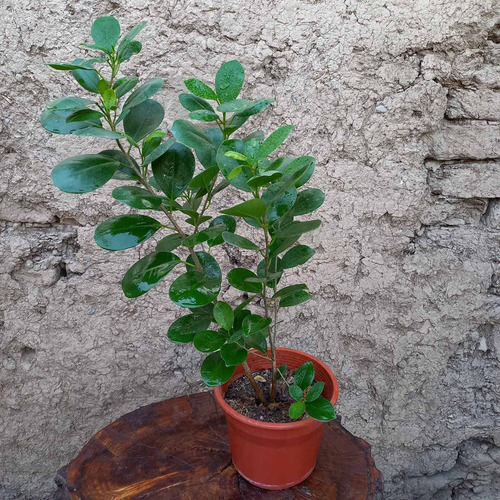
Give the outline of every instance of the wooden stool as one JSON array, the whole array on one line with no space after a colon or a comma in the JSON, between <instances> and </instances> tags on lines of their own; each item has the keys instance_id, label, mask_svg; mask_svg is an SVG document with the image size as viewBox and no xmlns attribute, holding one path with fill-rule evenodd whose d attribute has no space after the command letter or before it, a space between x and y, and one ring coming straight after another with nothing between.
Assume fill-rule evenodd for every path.
<instances>
[{"instance_id":1,"label":"wooden stool","mask_svg":"<svg viewBox=\"0 0 500 500\"><path fill-rule=\"evenodd\" d=\"M59 471L55 481L59 487L56 498L75 500L117 500L134 499L157 500L213 500L258 499L291 500L295 499L354 500L382 498L383 477L375 467L368 443L345 430L338 420L325 424L322 442L315 470L306 481L290 489L279 491L262 490L252 485L239 476L232 464L225 420L211 393L205 392L155 403L138 409L120 418L97 433L83 448L77 457L68 465Z\"/></svg>"}]
</instances>

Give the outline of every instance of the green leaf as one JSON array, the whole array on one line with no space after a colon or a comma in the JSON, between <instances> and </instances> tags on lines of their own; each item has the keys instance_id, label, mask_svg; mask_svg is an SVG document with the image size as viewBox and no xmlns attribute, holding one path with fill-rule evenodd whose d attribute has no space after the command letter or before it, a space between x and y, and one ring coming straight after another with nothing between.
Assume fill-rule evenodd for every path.
<instances>
[{"instance_id":1,"label":"green leaf","mask_svg":"<svg viewBox=\"0 0 500 500\"><path fill-rule=\"evenodd\" d=\"M304 414L305 410L305 403L301 401L299 401L292 404L289 409L289 414L290 418L295 420L299 418Z\"/></svg>"},{"instance_id":2,"label":"green leaf","mask_svg":"<svg viewBox=\"0 0 500 500\"><path fill-rule=\"evenodd\" d=\"M175 144L175 140L171 139L164 142L155 148L152 152L147 155L142 164L142 166L148 165L161 156L171 147Z\"/></svg>"},{"instance_id":3,"label":"green leaf","mask_svg":"<svg viewBox=\"0 0 500 500\"><path fill-rule=\"evenodd\" d=\"M256 114L264 110L271 104L275 101L271 98L266 98L264 99L260 99L252 103L252 105L237 113L238 116L244 117L248 117Z\"/></svg>"},{"instance_id":4,"label":"green leaf","mask_svg":"<svg viewBox=\"0 0 500 500\"><path fill-rule=\"evenodd\" d=\"M245 335L252 335L260 332L266 329L267 331L268 326L272 323L272 319L268 317L263 317L259 315L255 314L250 314L243 320L242 325L243 330Z\"/></svg>"},{"instance_id":5,"label":"green leaf","mask_svg":"<svg viewBox=\"0 0 500 500\"><path fill-rule=\"evenodd\" d=\"M236 331L227 339L227 343L232 343L239 342L243 337L243 330L240 329Z\"/></svg>"},{"instance_id":6,"label":"green leaf","mask_svg":"<svg viewBox=\"0 0 500 500\"><path fill-rule=\"evenodd\" d=\"M242 171L244 167L245 166L240 165L232 170L227 177L227 180L230 181L237 177Z\"/></svg>"},{"instance_id":7,"label":"green leaf","mask_svg":"<svg viewBox=\"0 0 500 500\"><path fill-rule=\"evenodd\" d=\"M299 386L294 384L289 386L289 392L291 397L296 401L300 401L303 397L303 391Z\"/></svg>"},{"instance_id":8,"label":"green leaf","mask_svg":"<svg viewBox=\"0 0 500 500\"><path fill-rule=\"evenodd\" d=\"M154 95L160 90L163 84L163 80L160 78L153 78L142 85L135 90L127 99L124 104L123 108L132 108L152 97Z\"/></svg>"},{"instance_id":9,"label":"green leaf","mask_svg":"<svg viewBox=\"0 0 500 500\"><path fill-rule=\"evenodd\" d=\"M203 270L204 274L209 278L218 279L220 283L222 277L222 273L220 267L214 257L206 252L198 251L196 254ZM191 264L194 264L193 260L190 254L186 261ZM188 271L194 269L191 267L185 266Z\"/></svg>"},{"instance_id":10,"label":"green leaf","mask_svg":"<svg viewBox=\"0 0 500 500\"><path fill-rule=\"evenodd\" d=\"M289 238L297 236L301 236L303 234L314 230L318 228L321 224L321 220L314 220L312 221L295 221L283 228L278 230L274 233L273 238L287 237Z\"/></svg>"},{"instance_id":11,"label":"green leaf","mask_svg":"<svg viewBox=\"0 0 500 500\"><path fill-rule=\"evenodd\" d=\"M137 169L139 165L130 157L125 154L119 150L103 150L98 154L115 160L119 163L118 167L113 177L114 179L125 180L139 180L139 176L136 173L131 166L130 161Z\"/></svg>"},{"instance_id":12,"label":"green leaf","mask_svg":"<svg viewBox=\"0 0 500 500\"><path fill-rule=\"evenodd\" d=\"M241 153L243 156L245 144L242 140L226 140L219 147L216 154L216 161L222 174L227 178L234 187L249 192L253 190L247 184L247 178L251 177L251 171L246 176L246 169L238 171L236 177L232 174L231 179L229 179L230 174L235 171L235 169L246 163L246 159L242 161L235 159L225 153L232 152Z\"/></svg>"},{"instance_id":13,"label":"green leaf","mask_svg":"<svg viewBox=\"0 0 500 500\"><path fill-rule=\"evenodd\" d=\"M135 214L130 214L112 217L100 224L96 229L94 234L94 238L97 244L102 248L113 251L131 248L148 239L161 227L161 223L151 217Z\"/></svg>"},{"instance_id":14,"label":"green leaf","mask_svg":"<svg viewBox=\"0 0 500 500\"><path fill-rule=\"evenodd\" d=\"M210 240L222 233L225 229L225 225L210 227L202 231L193 234L189 236L183 241L183 245L189 248L193 248L196 245Z\"/></svg>"},{"instance_id":15,"label":"green leaf","mask_svg":"<svg viewBox=\"0 0 500 500\"><path fill-rule=\"evenodd\" d=\"M212 227L220 225L225 225L226 229L225 231L229 232L234 233L236 229L236 221L233 217L225 215L221 215L212 220L208 227ZM209 241L209 246L212 247L224 243L223 237L221 233L221 235Z\"/></svg>"},{"instance_id":16,"label":"green leaf","mask_svg":"<svg viewBox=\"0 0 500 500\"><path fill-rule=\"evenodd\" d=\"M313 363L309 361L301 365L297 370L294 376L294 384L301 388L302 390L306 390L312 383L314 379L314 373L315 375Z\"/></svg>"},{"instance_id":17,"label":"green leaf","mask_svg":"<svg viewBox=\"0 0 500 500\"><path fill-rule=\"evenodd\" d=\"M105 48L107 53L111 53L119 38L121 32L119 23L113 16L104 16L96 19L91 28L91 34L95 44L104 48Z\"/></svg>"},{"instance_id":18,"label":"green leaf","mask_svg":"<svg viewBox=\"0 0 500 500\"><path fill-rule=\"evenodd\" d=\"M152 162L152 170L156 181L161 189L170 200L174 200L181 194L182 194L192 179L195 169L195 158L191 151L183 145L177 142L170 146L166 152Z\"/></svg>"},{"instance_id":19,"label":"green leaf","mask_svg":"<svg viewBox=\"0 0 500 500\"><path fill-rule=\"evenodd\" d=\"M287 363L283 363L283 364L279 366L276 376L276 380L283 378L287 370Z\"/></svg>"},{"instance_id":20,"label":"green leaf","mask_svg":"<svg viewBox=\"0 0 500 500\"><path fill-rule=\"evenodd\" d=\"M235 151L227 151L225 154L225 156L233 159L242 161L248 163L248 158L244 155ZM230 172L232 173L231 174L235 171L234 170Z\"/></svg>"},{"instance_id":21,"label":"green leaf","mask_svg":"<svg viewBox=\"0 0 500 500\"><path fill-rule=\"evenodd\" d=\"M305 245L297 245L286 252L282 258L282 265L283 269L289 269L303 264L313 257L315 253L313 249Z\"/></svg>"},{"instance_id":22,"label":"green leaf","mask_svg":"<svg viewBox=\"0 0 500 500\"><path fill-rule=\"evenodd\" d=\"M231 215L237 217L247 217L252 218L258 220L265 214L267 210L267 206L262 200L258 199L252 199L234 206L228 209L222 210L220 212L227 215Z\"/></svg>"},{"instance_id":23,"label":"green leaf","mask_svg":"<svg viewBox=\"0 0 500 500\"><path fill-rule=\"evenodd\" d=\"M101 122L98 121L105 116L100 112L95 110L89 109L80 109L76 111L67 116L66 121L68 123L77 122L92 122L96 124ZM89 123L85 126L89 126Z\"/></svg>"},{"instance_id":24,"label":"green leaf","mask_svg":"<svg viewBox=\"0 0 500 500\"><path fill-rule=\"evenodd\" d=\"M223 136L222 131L218 128L209 128L204 130L205 135L207 136L212 144L212 148L208 149L196 149L195 152L198 159L204 168L209 168L213 167L217 165L216 158L216 151L222 142Z\"/></svg>"},{"instance_id":25,"label":"green leaf","mask_svg":"<svg viewBox=\"0 0 500 500\"><path fill-rule=\"evenodd\" d=\"M193 341L196 334L209 328L213 318L209 315L197 311L193 313L179 318L170 325L167 335L170 340L175 343L184 344Z\"/></svg>"},{"instance_id":26,"label":"green leaf","mask_svg":"<svg viewBox=\"0 0 500 500\"><path fill-rule=\"evenodd\" d=\"M325 384L324 382L317 382L316 384L312 385L306 396L305 402L309 402L314 401L320 397L323 391Z\"/></svg>"},{"instance_id":27,"label":"green leaf","mask_svg":"<svg viewBox=\"0 0 500 500\"><path fill-rule=\"evenodd\" d=\"M188 308L197 308L208 304L216 298L220 290L220 279L216 278L209 278L204 274L197 271L189 271L176 279L172 284L169 291L170 298L173 302L181 307Z\"/></svg>"},{"instance_id":28,"label":"green leaf","mask_svg":"<svg viewBox=\"0 0 500 500\"><path fill-rule=\"evenodd\" d=\"M117 97L115 91L112 89L108 88L103 94L103 99L104 107L108 110L110 110L117 107Z\"/></svg>"},{"instance_id":29,"label":"green leaf","mask_svg":"<svg viewBox=\"0 0 500 500\"><path fill-rule=\"evenodd\" d=\"M54 167L51 174L54 185L64 192L73 193L85 193L93 191L107 183L112 177L118 166L118 162L108 157L97 154L95 155L84 155L67 158Z\"/></svg>"},{"instance_id":30,"label":"green leaf","mask_svg":"<svg viewBox=\"0 0 500 500\"><path fill-rule=\"evenodd\" d=\"M132 77L130 78L124 78L120 80L116 82L113 87L115 91L117 97L120 98L124 95L130 91L137 85L139 81L139 77Z\"/></svg>"},{"instance_id":31,"label":"green leaf","mask_svg":"<svg viewBox=\"0 0 500 500\"><path fill-rule=\"evenodd\" d=\"M336 419L336 414L335 409L331 402L323 398L319 398L315 400L310 402L306 402L305 409L308 415L312 418L319 421L323 422L327 422Z\"/></svg>"},{"instance_id":32,"label":"green leaf","mask_svg":"<svg viewBox=\"0 0 500 500\"><path fill-rule=\"evenodd\" d=\"M314 172L315 168L314 158L309 156L305 156L296 158L289 162L284 162L275 169L282 171L284 175L283 179L288 183L292 183L297 188L302 186L310 179Z\"/></svg>"},{"instance_id":33,"label":"green leaf","mask_svg":"<svg viewBox=\"0 0 500 500\"><path fill-rule=\"evenodd\" d=\"M217 107L218 112L223 112L238 113L243 111L250 107L253 103L251 101L244 99L238 99L226 102L225 102Z\"/></svg>"},{"instance_id":34,"label":"green leaf","mask_svg":"<svg viewBox=\"0 0 500 500\"><path fill-rule=\"evenodd\" d=\"M219 352L215 352L206 357L201 366L201 374L203 382L210 387L222 385L230 379L233 374L235 369L234 366L227 367Z\"/></svg>"},{"instance_id":35,"label":"green leaf","mask_svg":"<svg viewBox=\"0 0 500 500\"><path fill-rule=\"evenodd\" d=\"M156 246L156 252L170 252L180 246L182 242L183 238L180 234L176 233L171 234L166 236L159 241Z\"/></svg>"},{"instance_id":36,"label":"green leaf","mask_svg":"<svg viewBox=\"0 0 500 500\"><path fill-rule=\"evenodd\" d=\"M148 190L136 186L122 186L115 188L112 192L112 197L124 204L136 209L158 210L162 202L161 197L153 195Z\"/></svg>"},{"instance_id":37,"label":"green leaf","mask_svg":"<svg viewBox=\"0 0 500 500\"><path fill-rule=\"evenodd\" d=\"M244 268L235 268L230 271L227 275L227 279L230 284L235 288L241 291L255 293L262 293L262 283L251 283L244 280L250 278L257 278L256 274L249 270Z\"/></svg>"},{"instance_id":38,"label":"green leaf","mask_svg":"<svg viewBox=\"0 0 500 500\"><path fill-rule=\"evenodd\" d=\"M95 120L91 122L67 122L66 119L76 111L72 109L47 109L41 114L40 122L43 128L50 132L64 135L73 133L80 129L86 128L92 125L100 125L100 120Z\"/></svg>"},{"instance_id":39,"label":"green leaf","mask_svg":"<svg viewBox=\"0 0 500 500\"><path fill-rule=\"evenodd\" d=\"M203 109L204 110L197 110L190 113L189 114L189 118L193 119L194 120L205 122L210 122L217 121L219 117L218 116L217 114L211 111Z\"/></svg>"},{"instance_id":40,"label":"green leaf","mask_svg":"<svg viewBox=\"0 0 500 500\"><path fill-rule=\"evenodd\" d=\"M307 214L313 212L323 204L325 197L324 193L319 189L310 188L302 191L298 193L297 199L291 211L291 215L295 216Z\"/></svg>"},{"instance_id":41,"label":"green leaf","mask_svg":"<svg viewBox=\"0 0 500 500\"><path fill-rule=\"evenodd\" d=\"M222 65L216 74L215 83L216 92L220 102L222 103L234 100L238 97L244 82L244 69L238 61L232 60Z\"/></svg>"},{"instance_id":42,"label":"green leaf","mask_svg":"<svg viewBox=\"0 0 500 500\"><path fill-rule=\"evenodd\" d=\"M267 345L266 335L261 332L253 335L245 336L244 339L244 344L246 349L256 349L263 353L267 354L268 350Z\"/></svg>"},{"instance_id":43,"label":"green leaf","mask_svg":"<svg viewBox=\"0 0 500 500\"><path fill-rule=\"evenodd\" d=\"M247 183L251 188L256 189L262 186L275 182L280 179L284 175L278 171L272 171L268 170L258 175L252 177L248 179Z\"/></svg>"},{"instance_id":44,"label":"green leaf","mask_svg":"<svg viewBox=\"0 0 500 500\"><path fill-rule=\"evenodd\" d=\"M217 100L217 96L213 90L206 84L198 79L193 78L184 81L186 88L193 94L198 97L205 99L213 100Z\"/></svg>"},{"instance_id":45,"label":"green leaf","mask_svg":"<svg viewBox=\"0 0 500 500\"><path fill-rule=\"evenodd\" d=\"M287 286L281 289L274 294L272 298L283 297L287 297L285 296L291 295L301 290L307 289L307 285L303 284L295 284L297 285L293 285Z\"/></svg>"},{"instance_id":46,"label":"green leaf","mask_svg":"<svg viewBox=\"0 0 500 500\"><path fill-rule=\"evenodd\" d=\"M99 126L87 126L87 127L76 130L72 132L73 135L94 137L99 138L108 139L112 139L114 140L123 138L123 134L106 129Z\"/></svg>"},{"instance_id":47,"label":"green leaf","mask_svg":"<svg viewBox=\"0 0 500 500\"><path fill-rule=\"evenodd\" d=\"M184 93L179 95L179 100L182 106L189 111L194 111L205 110L209 111L214 112L213 108L208 102L201 98L195 96L191 94Z\"/></svg>"},{"instance_id":48,"label":"green leaf","mask_svg":"<svg viewBox=\"0 0 500 500\"><path fill-rule=\"evenodd\" d=\"M296 201L297 195L297 191L293 186L286 190L282 190L283 184L282 182L269 186L263 194L261 198L268 206L268 210L266 214L266 221L269 223L273 223L287 214L293 206Z\"/></svg>"},{"instance_id":49,"label":"green leaf","mask_svg":"<svg viewBox=\"0 0 500 500\"><path fill-rule=\"evenodd\" d=\"M231 307L227 302L219 301L215 304L213 312L215 321L223 328L229 331L233 327L234 317L234 313Z\"/></svg>"},{"instance_id":50,"label":"green leaf","mask_svg":"<svg viewBox=\"0 0 500 500\"><path fill-rule=\"evenodd\" d=\"M103 95L105 91L109 89L109 84L106 80L102 79L98 82L98 89L100 94Z\"/></svg>"},{"instance_id":51,"label":"green leaf","mask_svg":"<svg viewBox=\"0 0 500 500\"><path fill-rule=\"evenodd\" d=\"M81 69L73 70L72 74L75 79L84 89L94 93L99 93L98 85L100 78L98 74L90 63L87 62L82 59L75 59L72 64L81 65L89 69Z\"/></svg>"},{"instance_id":52,"label":"green leaf","mask_svg":"<svg viewBox=\"0 0 500 500\"><path fill-rule=\"evenodd\" d=\"M304 302L308 300L312 297L308 292L304 291L299 291L285 297L281 299L280 303L280 307L289 307L297 305Z\"/></svg>"},{"instance_id":53,"label":"green leaf","mask_svg":"<svg viewBox=\"0 0 500 500\"><path fill-rule=\"evenodd\" d=\"M208 136L192 123L185 120L175 120L171 128L171 131L176 140L184 145L194 149L213 149L213 145Z\"/></svg>"},{"instance_id":54,"label":"green leaf","mask_svg":"<svg viewBox=\"0 0 500 500\"><path fill-rule=\"evenodd\" d=\"M55 63L47 63L47 65L53 69L58 70L64 71L71 70L75 70L79 69L87 71L92 69L93 68L86 67L78 64L66 63L59 63L53 62Z\"/></svg>"},{"instance_id":55,"label":"green leaf","mask_svg":"<svg viewBox=\"0 0 500 500\"><path fill-rule=\"evenodd\" d=\"M223 333L216 331L209 330L205 330L196 334L194 338L194 347L199 351L204 353L208 353L216 351L220 349L224 345L226 341L226 337Z\"/></svg>"},{"instance_id":56,"label":"green leaf","mask_svg":"<svg viewBox=\"0 0 500 500\"><path fill-rule=\"evenodd\" d=\"M214 179L217 175L219 171L218 167L214 166L205 170L193 178L189 184L189 189L204 189L208 192Z\"/></svg>"},{"instance_id":57,"label":"green leaf","mask_svg":"<svg viewBox=\"0 0 500 500\"><path fill-rule=\"evenodd\" d=\"M245 117L234 114L227 125L226 126L226 133L228 136L235 132L237 130L247 121L249 117Z\"/></svg>"},{"instance_id":58,"label":"green leaf","mask_svg":"<svg viewBox=\"0 0 500 500\"><path fill-rule=\"evenodd\" d=\"M254 250L259 251L260 249L256 244L246 238L227 231L224 231L222 234L224 241L229 244L236 247L248 250Z\"/></svg>"},{"instance_id":59,"label":"green leaf","mask_svg":"<svg viewBox=\"0 0 500 500\"><path fill-rule=\"evenodd\" d=\"M294 128L294 125L286 125L279 128L270 135L261 145L258 152L258 157L262 158L266 157L275 150L283 144L283 143Z\"/></svg>"},{"instance_id":60,"label":"green leaf","mask_svg":"<svg viewBox=\"0 0 500 500\"><path fill-rule=\"evenodd\" d=\"M139 53L142 49L142 43L134 40L120 46L117 55L118 62L123 62L129 59L134 55Z\"/></svg>"},{"instance_id":61,"label":"green leaf","mask_svg":"<svg viewBox=\"0 0 500 500\"><path fill-rule=\"evenodd\" d=\"M46 106L46 110L60 110L58 111L66 110L70 110L75 111L85 109L89 105L95 103L92 100L78 97L64 97L51 102Z\"/></svg>"},{"instance_id":62,"label":"green leaf","mask_svg":"<svg viewBox=\"0 0 500 500\"><path fill-rule=\"evenodd\" d=\"M134 264L126 273L122 281L122 288L126 297L131 298L136 298L146 293L163 279L166 275L170 273L180 261L179 257L174 254L166 252L154 252L147 255Z\"/></svg>"},{"instance_id":63,"label":"green leaf","mask_svg":"<svg viewBox=\"0 0 500 500\"><path fill-rule=\"evenodd\" d=\"M160 103L148 98L132 108L125 118L123 122L125 133L131 137L137 142L144 138L158 127L164 119L164 110Z\"/></svg>"},{"instance_id":64,"label":"green leaf","mask_svg":"<svg viewBox=\"0 0 500 500\"><path fill-rule=\"evenodd\" d=\"M226 343L220 348L220 353L227 367L228 366L235 366L241 364L247 360L248 354L247 350L236 343Z\"/></svg>"},{"instance_id":65,"label":"green leaf","mask_svg":"<svg viewBox=\"0 0 500 500\"><path fill-rule=\"evenodd\" d=\"M125 35L120 43L119 48L124 44L133 40L142 29L147 25L147 21L142 21L135 26Z\"/></svg>"},{"instance_id":66,"label":"green leaf","mask_svg":"<svg viewBox=\"0 0 500 500\"><path fill-rule=\"evenodd\" d=\"M281 264L281 259L274 257L268 260L267 278L267 282L266 280L266 260L262 259L259 263L257 267L257 275L261 278L263 283L266 282L267 284L267 286L271 288L275 288L279 282L281 278L283 272Z\"/></svg>"}]
</instances>

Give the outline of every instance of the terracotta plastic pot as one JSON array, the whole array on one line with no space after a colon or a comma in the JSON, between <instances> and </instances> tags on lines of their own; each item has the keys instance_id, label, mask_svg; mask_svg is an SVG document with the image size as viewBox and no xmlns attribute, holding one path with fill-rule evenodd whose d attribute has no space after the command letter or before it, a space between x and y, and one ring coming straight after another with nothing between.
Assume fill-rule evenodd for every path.
<instances>
[{"instance_id":1,"label":"terracotta plastic pot","mask_svg":"<svg viewBox=\"0 0 500 500\"><path fill-rule=\"evenodd\" d=\"M244 416L233 409L225 402L224 395L229 385L244 374L243 368L239 366L230 380L222 386L215 388L215 399L226 415L233 463L238 472L251 483L261 488L273 490L285 489L295 485L306 479L314 469L324 424L311 418L295 422L277 424L259 421ZM277 348L277 360L278 366L286 362L288 369L295 369L308 361L312 361L315 369L315 380L325 382L323 396L335 404L338 397L338 383L332 371L318 359L306 353L286 348ZM247 362L253 372L271 367L270 361L250 354Z\"/></svg>"}]
</instances>

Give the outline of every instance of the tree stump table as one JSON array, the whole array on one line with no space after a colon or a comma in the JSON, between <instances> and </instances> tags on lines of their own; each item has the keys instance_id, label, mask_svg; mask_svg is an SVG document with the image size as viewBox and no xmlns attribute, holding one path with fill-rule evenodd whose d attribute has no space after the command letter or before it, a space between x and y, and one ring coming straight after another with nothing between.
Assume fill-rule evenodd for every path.
<instances>
[{"instance_id":1,"label":"tree stump table","mask_svg":"<svg viewBox=\"0 0 500 500\"><path fill-rule=\"evenodd\" d=\"M369 444L349 433L336 421L325 424L323 436L316 467L308 479L295 487L280 491L268 491L255 487L239 476L232 464L225 420L211 393L206 392L155 403L138 409L120 418L97 433L83 448L78 456L57 474L56 481L59 487L55 498L71 500L123 500L134 499L157 500L210 500L259 499L288 500L298 499L347 500L376 499L382 496L382 475L375 467Z\"/></svg>"}]
</instances>

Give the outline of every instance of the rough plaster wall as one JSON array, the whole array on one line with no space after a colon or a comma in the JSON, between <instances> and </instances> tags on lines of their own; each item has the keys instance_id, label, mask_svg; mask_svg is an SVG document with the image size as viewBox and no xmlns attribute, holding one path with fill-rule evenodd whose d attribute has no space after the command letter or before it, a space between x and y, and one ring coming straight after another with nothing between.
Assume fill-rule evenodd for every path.
<instances>
[{"instance_id":1,"label":"rough plaster wall","mask_svg":"<svg viewBox=\"0 0 500 500\"><path fill-rule=\"evenodd\" d=\"M387 499L498 498L500 475L499 325L500 315L500 10L497 0L471 0L181 1L2 0L0 36L0 135L1 305L0 315L0 498L42 498L49 494L56 469L71 459L94 432L120 415L145 403L199 390L199 357L192 349L167 343L167 324L180 313L165 299L166 283L138 300L124 299L118 284L126 268L145 250L129 250L118 255L100 250L92 241L93 227L108 216L126 211L109 197L112 185L82 197L60 193L50 183L50 169L66 155L97 151L100 146L83 138L52 136L40 128L37 118L48 100L81 92L69 76L49 70L43 62L72 58L76 44L87 40L91 21L99 15L113 13L128 27L147 18L143 53L125 71L163 77L166 83L158 98L167 109L166 127L178 116L185 116L176 99L186 77L214 74L221 62L237 57L247 69L246 97L274 96L277 105L261 121L266 131L286 122L298 125L286 148L289 154L314 154L317 158L316 184L328 193L321 213L324 228L308 239L318 253L302 278L308 281L316 299L290 312L283 327L284 343L318 355L333 367L342 385L339 410L346 428L371 442L376 462L385 475ZM248 256L237 253L231 256L243 263Z\"/></svg>"}]
</instances>

